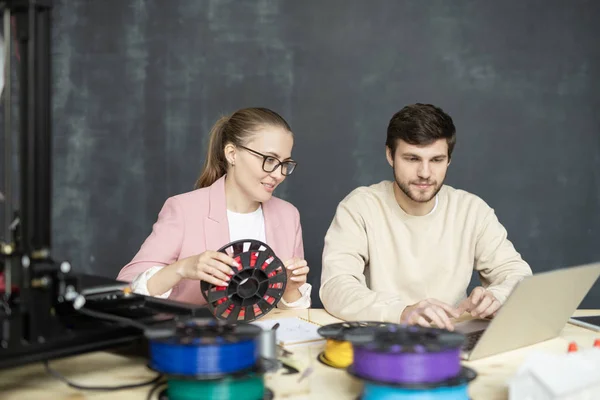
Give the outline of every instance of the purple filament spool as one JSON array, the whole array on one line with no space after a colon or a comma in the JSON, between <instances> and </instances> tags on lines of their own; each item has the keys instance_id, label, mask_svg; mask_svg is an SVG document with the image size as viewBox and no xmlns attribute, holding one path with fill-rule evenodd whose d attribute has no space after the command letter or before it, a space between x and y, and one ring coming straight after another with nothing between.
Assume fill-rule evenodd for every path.
<instances>
[{"instance_id":1,"label":"purple filament spool","mask_svg":"<svg viewBox=\"0 0 600 400\"><path fill-rule=\"evenodd\" d=\"M364 348L354 348L354 373L365 378L381 382L407 384L436 383L456 376L460 373L461 366L459 360L459 350L447 350L442 352L432 353L386 353L368 350Z\"/></svg>"},{"instance_id":2,"label":"purple filament spool","mask_svg":"<svg viewBox=\"0 0 600 400\"><path fill-rule=\"evenodd\" d=\"M462 334L440 329L408 326L391 325L387 327L375 330L370 338L357 336L357 340L347 339L353 343L354 361L350 368L352 374L360 378L377 382L401 385L430 385L438 383L457 377L461 373L460 350L465 338Z\"/></svg>"}]
</instances>

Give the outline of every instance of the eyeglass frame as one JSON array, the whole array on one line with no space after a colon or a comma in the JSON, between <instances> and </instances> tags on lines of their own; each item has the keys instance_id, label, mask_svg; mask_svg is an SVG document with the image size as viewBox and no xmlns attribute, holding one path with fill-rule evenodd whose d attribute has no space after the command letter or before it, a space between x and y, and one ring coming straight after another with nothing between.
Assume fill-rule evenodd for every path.
<instances>
[{"instance_id":1,"label":"eyeglass frame","mask_svg":"<svg viewBox=\"0 0 600 400\"><path fill-rule=\"evenodd\" d=\"M294 165L292 171L288 174L284 173L283 168L281 170L282 175L287 176L291 175L295 170L297 166L297 161L293 160L289 160L281 161L276 157L272 155L266 155L257 151L241 145L236 146L242 148L252 153L257 156L263 157L262 168L264 172L271 173L277 170L281 166L282 168L283 164L290 163ZM274 168L270 171L265 168L266 161L270 158L277 160L277 163Z\"/></svg>"}]
</instances>

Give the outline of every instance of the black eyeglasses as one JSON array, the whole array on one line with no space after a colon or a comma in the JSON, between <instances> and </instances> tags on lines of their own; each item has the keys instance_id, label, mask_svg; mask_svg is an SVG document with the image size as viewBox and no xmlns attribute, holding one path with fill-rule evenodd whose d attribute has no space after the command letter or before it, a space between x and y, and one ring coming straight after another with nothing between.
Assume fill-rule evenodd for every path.
<instances>
[{"instance_id":1,"label":"black eyeglasses","mask_svg":"<svg viewBox=\"0 0 600 400\"><path fill-rule=\"evenodd\" d=\"M269 173L274 172L281 164L281 171L284 176L288 176L292 174L295 169L297 165L297 161L289 160L281 162L275 156L266 155L251 149L244 146L238 146L254 154L263 158L262 170Z\"/></svg>"}]
</instances>

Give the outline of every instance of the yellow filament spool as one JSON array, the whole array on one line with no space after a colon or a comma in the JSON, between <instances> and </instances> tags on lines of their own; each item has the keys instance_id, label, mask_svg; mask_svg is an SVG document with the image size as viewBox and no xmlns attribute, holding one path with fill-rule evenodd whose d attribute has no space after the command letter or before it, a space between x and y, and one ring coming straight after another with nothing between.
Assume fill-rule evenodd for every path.
<instances>
[{"instance_id":1,"label":"yellow filament spool","mask_svg":"<svg viewBox=\"0 0 600 400\"><path fill-rule=\"evenodd\" d=\"M391 325L388 323L373 321L347 321L344 322L326 325L318 329L318 333L326 339L325 350L318 355L319 361L331 367L341 369L349 367L353 362L353 351L352 342L348 341L349 337L348 335L352 335L356 338L355 334L367 333L373 330Z\"/></svg>"},{"instance_id":2,"label":"yellow filament spool","mask_svg":"<svg viewBox=\"0 0 600 400\"><path fill-rule=\"evenodd\" d=\"M320 354L319 359L324 363L335 368L345 368L352 364L353 360L353 349L351 343L347 341L342 341L330 339L327 339L324 352Z\"/></svg>"}]
</instances>

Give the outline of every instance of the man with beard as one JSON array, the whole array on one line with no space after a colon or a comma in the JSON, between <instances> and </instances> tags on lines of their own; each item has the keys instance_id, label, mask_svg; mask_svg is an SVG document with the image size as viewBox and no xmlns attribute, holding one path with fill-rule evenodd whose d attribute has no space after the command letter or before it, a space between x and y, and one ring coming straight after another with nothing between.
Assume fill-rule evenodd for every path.
<instances>
[{"instance_id":1,"label":"man with beard","mask_svg":"<svg viewBox=\"0 0 600 400\"><path fill-rule=\"evenodd\" d=\"M415 104L404 107L392 117L387 130L386 157L394 173L394 180L355 189L340 202L325 238L322 265L320 296L326 310L333 315L346 320L372 320L440 327L453 330L452 318L467 312L476 317L484 318L495 315L517 283L533 272L507 238L507 232L498 220L492 208L476 195L443 184L456 140L456 131L451 117L439 108L428 104ZM474 289L467 298L466 293L474 269L478 272L483 285Z\"/></svg>"}]
</instances>

